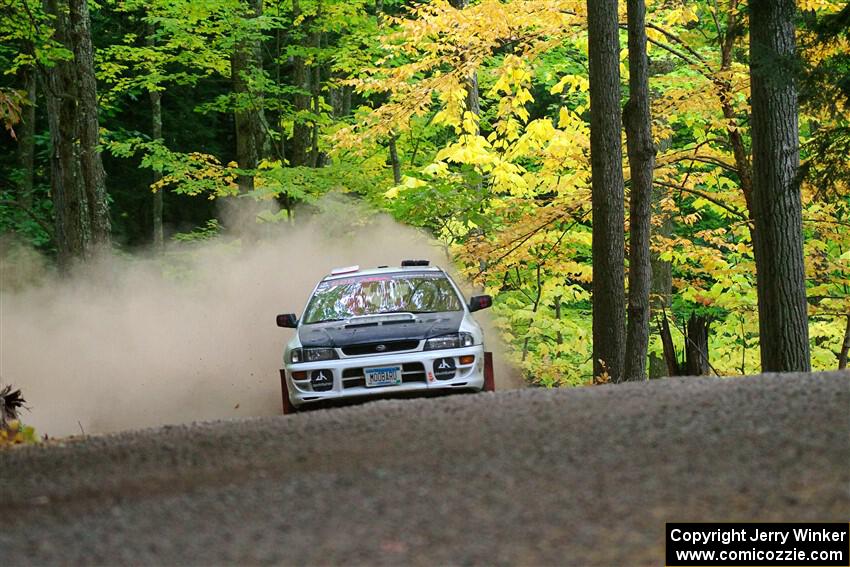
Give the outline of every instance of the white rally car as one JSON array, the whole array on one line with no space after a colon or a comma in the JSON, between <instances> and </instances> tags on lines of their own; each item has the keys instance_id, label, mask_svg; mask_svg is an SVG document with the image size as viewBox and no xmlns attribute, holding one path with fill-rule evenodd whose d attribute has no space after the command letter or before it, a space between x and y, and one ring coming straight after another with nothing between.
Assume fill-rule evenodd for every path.
<instances>
[{"instance_id":1,"label":"white rally car","mask_svg":"<svg viewBox=\"0 0 850 567\"><path fill-rule=\"evenodd\" d=\"M316 285L300 320L293 314L277 315L277 326L297 329L286 346L281 374L284 413L336 400L390 395L493 389L492 365L483 345L483 332L470 313L490 306L492 301L489 295L473 296L467 304L457 285L444 271L422 260L405 260L401 266L361 270L356 266L335 270Z\"/></svg>"}]
</instances>

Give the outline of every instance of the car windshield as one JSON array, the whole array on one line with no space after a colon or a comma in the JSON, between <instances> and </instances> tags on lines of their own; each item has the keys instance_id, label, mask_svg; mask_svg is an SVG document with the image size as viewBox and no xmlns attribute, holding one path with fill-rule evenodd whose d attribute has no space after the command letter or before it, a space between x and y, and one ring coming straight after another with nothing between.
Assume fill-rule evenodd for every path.
<instances>
[{"instance_id":1,"label":"car windshield","mask_svg":"<svg viewBox=\"0 0 850 567\"><path fill-rule=\"evenodd\" d=\"M402 312L422 313L435 312L458 311L462 309L461 300L449 280L443 274L410 274L404 273L361 276L325 281L318 286L307 307L303 320L305 324L339 320L357 316Z\"/></svg>"}]
</instances>

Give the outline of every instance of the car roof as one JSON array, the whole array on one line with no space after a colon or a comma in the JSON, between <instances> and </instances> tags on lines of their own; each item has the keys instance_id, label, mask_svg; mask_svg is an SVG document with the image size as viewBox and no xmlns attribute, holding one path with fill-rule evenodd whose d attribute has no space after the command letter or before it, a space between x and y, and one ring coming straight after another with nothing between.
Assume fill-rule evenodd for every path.
<instances>
[{"instance_id":1,"label":"car roof","mask_svg":"<svg viewBox=\"0 0 850 567\"><path fill-rule=\"evenodd\" d=\"M386 266L377 268L363 269L342 273L326 275L322 281L333 281L331 280L350 278L356 276L366 276L392 274L407 273L424 273L446 274L441 268L434 266L407 266L403 267L395 266L391 267Z\"/></svg>"}]
</instances>

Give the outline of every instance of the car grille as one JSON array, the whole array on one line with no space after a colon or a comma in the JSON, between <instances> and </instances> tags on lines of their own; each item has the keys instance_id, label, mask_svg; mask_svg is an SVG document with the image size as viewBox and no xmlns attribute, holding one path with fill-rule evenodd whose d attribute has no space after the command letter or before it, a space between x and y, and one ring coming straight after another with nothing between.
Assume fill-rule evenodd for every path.
<instances>
[{"instance_id":1,"label":"car grille","mask_svg":"<svg viewBox=\"0 0 850 567\"><path fill-rule=\"evenodd\" d=\"M427 381L423 363L407 363L402 365L402 383L422 382L423 383ZM350 368L344 370L342 376L343 386L345 389L357 387L365 387L365 377L363 368Z\"/></svg>"},{"instance_id":2,"label":"car grille","mask_svg":"<svg viewBox=\"0 0 850 567\"><path fill-rule=\"evenodd\" d=\"M416 349L419 345L419 340L401 340L397 341L393 341L366 343L347 346L342 348L342 352L347 356L352 356L378 354L403 351L412 350Z\"/></svg>"}]
</instances>

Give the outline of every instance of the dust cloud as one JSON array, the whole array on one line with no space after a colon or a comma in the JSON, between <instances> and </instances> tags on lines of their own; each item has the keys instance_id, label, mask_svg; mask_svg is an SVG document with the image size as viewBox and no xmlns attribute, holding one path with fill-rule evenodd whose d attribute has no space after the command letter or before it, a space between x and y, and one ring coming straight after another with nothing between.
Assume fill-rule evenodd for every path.
<instances>
[{"instance_id":1,"label":"dust cloud","mask_svg":"<svg viewBox=\"0 0 850 567\"><path fill-rule=\"evenodd\" d=\"M256 223L257 204L231 202L224 210L226 232L219 237L199 243L171 243L163 255L111 255L63 277L50 272L42 258L21 249L0 256L0 381L20 387L31 409L21 417L41 434L56 436L97 433L202 420L280 414L279 375L283 346L294 331L277 328L275 314L301 311L316 282L334 267L358 264L363 267L397 264L403 258L426 258L445 268L449 263L444 249L419 231L400 225L385 216L370 214L349 199L338 197L324 200L319 213L303 213L298 223ZM499 355L496 381L500 388L519 386L517 374ZM488 349L501 353L494 330L488 333Z\"/></svg>"}]
</instances>

